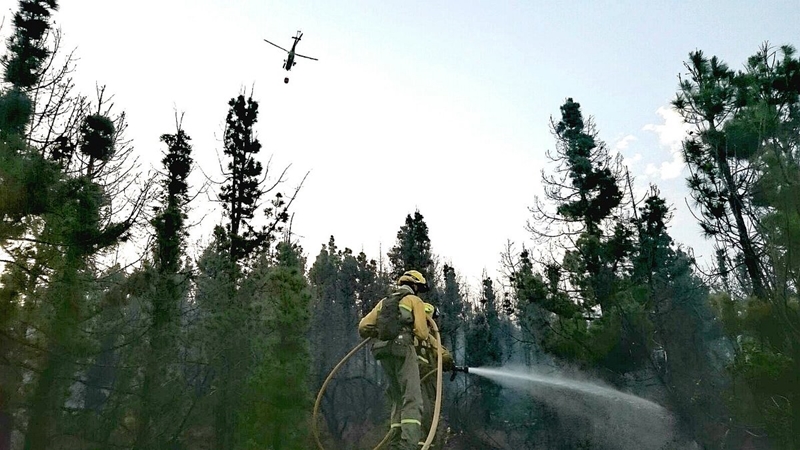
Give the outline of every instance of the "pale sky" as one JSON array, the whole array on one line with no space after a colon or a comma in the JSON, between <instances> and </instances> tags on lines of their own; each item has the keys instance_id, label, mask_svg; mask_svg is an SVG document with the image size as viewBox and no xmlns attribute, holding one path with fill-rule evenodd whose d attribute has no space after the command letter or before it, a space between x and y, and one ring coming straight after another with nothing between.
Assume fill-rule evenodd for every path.
<instances>
[{"instance_id":1,"label":"pale sky","mask_svg":"<svg viewBox=\"0 0 800 450\"><path fill-rule=\"evenodd\" d=\"M184 128L194 141L194 157L209 176L221 179L216 155L221 154L221 133L229 99L252 87L260 108L258 131L264 163L272 156L274 173L291 163L286 188L295 186L307 171L311 172L295 204L293 228L311 261L332 234L339 244L376 259L392 245L406 215L418 208L428 223L434 252L448 262L474 287L484 269L494 277L506 240L531 245L524 227L535 196L541 192L540 170L547 167L544 152L555 147L547 125L568 96L581 103L584 115L594 115L601 138L624 155L638 192L655 182L676 210L670 233L678 242L694 247L698 257L708 256L711 246L700 238L700 230L684 205L686 171L679 153L683 125L669 107L688 53L699 48L738 69L763 43L800 45L797 1L644 1L590 2L401 1L62 0L54 21L63 29L65 47L76 48L79 60L76 80L82 93L93 93L95 83L104 84L128 117L128 134L145 164L158 167L164 146L157 140L162 133L174 132L174 109L185 113ZM297 51L320 61L299 60L284 85L284 54L261 39L289 48L297 29L305 32ZM193 240L206 240L222 215L218 209L193 230ZM4 36L17 1L0 0L5 18Z\"/></svg>"}]
</instances>

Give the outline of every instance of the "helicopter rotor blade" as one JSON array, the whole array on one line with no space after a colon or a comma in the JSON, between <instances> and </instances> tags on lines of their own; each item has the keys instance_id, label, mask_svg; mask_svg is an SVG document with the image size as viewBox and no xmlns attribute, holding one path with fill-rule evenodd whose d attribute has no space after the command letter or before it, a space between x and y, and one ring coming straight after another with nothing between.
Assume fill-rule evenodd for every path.
<instances>
[{"instance_id":1,"label":"helicopter rotor blade","mask_svg":"<svg viewBox=\"0 0 800 450\"><path fill-rule=\"evenodd\" d=\"M319 60L316 58L306 56L295 53L295 56L300 57L301 57L317 61Z\"/></svg>"},{"instance_id":2,"label":"helicopter rotor blade","mask_svg":"<svg viewBox=\"0 0 800 450\"><path fill-rule=\"evenodd\" d=\"M289 53L289 51L265 39L264 40L264 41L288 53Z\"/></svg>"}]
</instances>

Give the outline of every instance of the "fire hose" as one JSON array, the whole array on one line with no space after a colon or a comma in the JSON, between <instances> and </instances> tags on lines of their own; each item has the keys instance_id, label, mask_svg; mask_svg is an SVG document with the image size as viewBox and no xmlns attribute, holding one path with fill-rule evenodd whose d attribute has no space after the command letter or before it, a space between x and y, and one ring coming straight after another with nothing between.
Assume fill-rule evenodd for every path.
<instances>
[{"instance_id":1,"label":"fire hose","mask_svg":"<svg viewBox=\"0 0 800 450\"><path fill-rule=\"evenodd\" d=\"M442 349L438 327L432 320L432 331L437 343L437 368L431 371L422 378L421 381L436 372L437 376L436 385L436 396L434 404L434 411L431 426L426 441L420 450L428 450L435 436L441 410L442 384ZM366 338L352 349L332 370L322 385L316 399L312 416L312 432L319 450L325 450L320 439L317 419L322 398L328 385L335 375L348 360L369 342L372 338ZM373 450L379 450L390 438L395 429L391 429ZM468 373L468 368L464 367L456 367L450 380L454 378L457 371Z\"/></svg>"}]
</instances>

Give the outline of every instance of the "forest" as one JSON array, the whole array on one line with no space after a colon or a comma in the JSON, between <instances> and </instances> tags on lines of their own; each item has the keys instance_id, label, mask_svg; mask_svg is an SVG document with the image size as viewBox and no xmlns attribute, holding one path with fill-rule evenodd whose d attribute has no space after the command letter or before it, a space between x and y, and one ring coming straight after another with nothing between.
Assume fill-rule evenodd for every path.
<instances>
[{"instance_id":1,"label":"forest","mask_svg":"<svg viewBox=\"0 0 800 450\"><path fill-rule=\"evenodd\" d=\"M406 269L420 270L432 285L424 300L438 306L441 339L460 365L537 373L594 383L655 402L667 412L655 424L643 411L556 399L471 374L446 375L437 443L445 449L800 449L800 59L792 45L757 47L739 71L698 49L687 54L671 105L691 128L682 145L694 218L717 251L712 270L701 270L689 249L669 236L672 210L655 184L644 197L635 196L627 169L602 139L600 123L570 97L552 114L550 164L540 175L545 195L530 200L529 241L500 247L502 277L484 276L478 292L468 290L455 262L434 253L423 211L397 211L397 239L383 256L358 253L332 237L318 249L302 249L291 233L293 202L303 190L287 188L280 170L261 163L262 147L254 131L261 104L244 90L231 96L220 146L223 183L212 188L223 214L198 258L189 257L187 212L198 199L187 180L196 165L191 135L176 115L176 127L161 134L161 168L150 178L140 170L124 112L102 85L91 95L78 92L71 74L80 67L60 44L56 0L19 0L2 58L3 80L0 90L0 450L107 449L316 449L311 430L317 426L326 449L373 449L390 427L381 368L367 350L359 353L337 374L321 399L321 417L312 425L313 400L331 369L360 341L356 327ZM137 252L133 263L122 263L119 254ZM275 183L264 182L270 169L280 174Z\"/></svg>"}]
</instances>

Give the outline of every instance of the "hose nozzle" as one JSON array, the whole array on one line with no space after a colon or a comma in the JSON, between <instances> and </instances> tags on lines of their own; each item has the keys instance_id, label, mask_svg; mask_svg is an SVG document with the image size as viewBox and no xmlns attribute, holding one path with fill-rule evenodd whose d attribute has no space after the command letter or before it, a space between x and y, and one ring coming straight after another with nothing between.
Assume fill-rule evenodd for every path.
<instances>
[{"instance_id":1,"label":"hose nozzle","mask_svg":"<svg viewBox=\"0 0 800 450\"><path fill-rule=\"evenodd\" d=\"M466 374L470 373L469 372L469 367L467 366L455 366L452 370L452 375L451 373L450 381L454 380L458 372L462 372Z\"/></svg>"}]
</instances>

